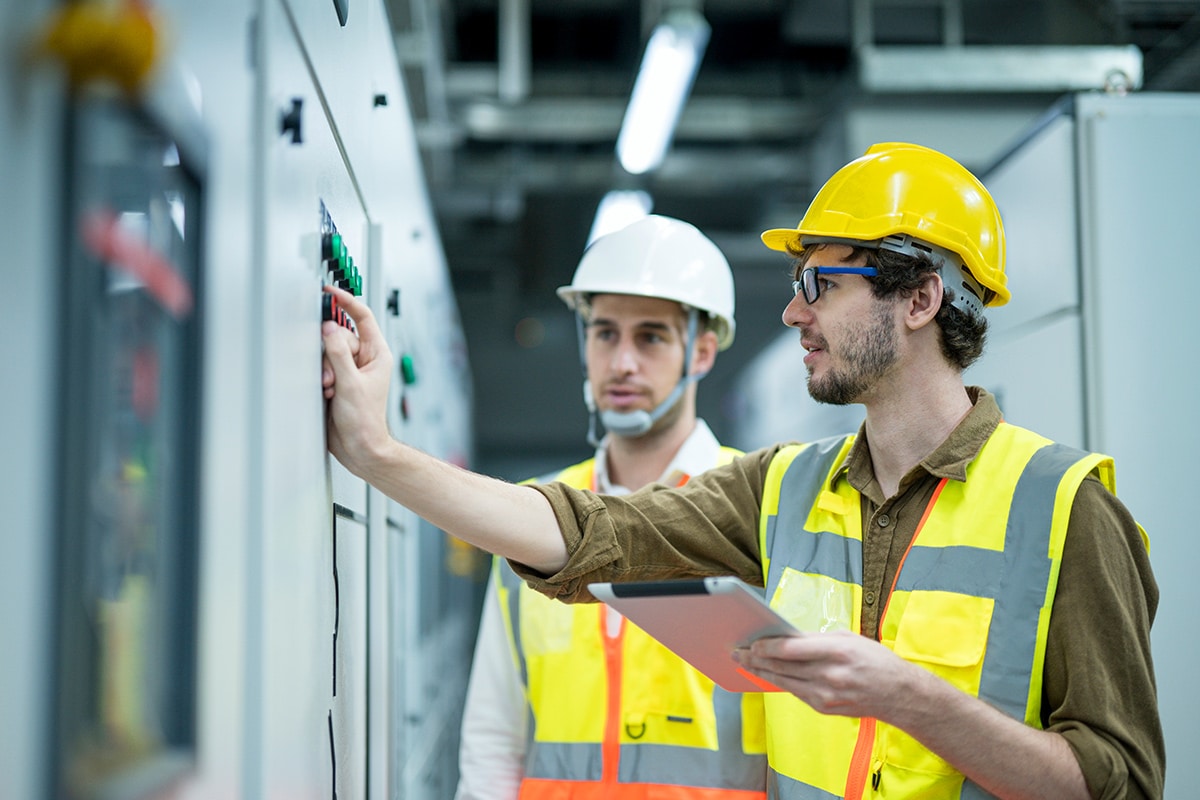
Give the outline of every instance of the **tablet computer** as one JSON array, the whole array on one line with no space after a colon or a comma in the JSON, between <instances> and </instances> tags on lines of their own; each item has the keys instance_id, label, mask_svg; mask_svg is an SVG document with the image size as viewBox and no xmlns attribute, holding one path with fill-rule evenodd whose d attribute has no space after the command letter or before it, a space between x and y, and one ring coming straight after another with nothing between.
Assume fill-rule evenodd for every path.
<instances>
[{"instance_id":1,"label":"tablet computer","mask_svg":"<svg viewBox=\"0 0 1200 800\"><path fill-rule=\"evenodd\" d=\"M759 638L799 633L796 628L768 606L758 591L734 576L678 580L589 584L589 590L599 600L608 604L727 691L780 691L777 687L745 671L732 658L732 651Z\"/></svg>"}]
</instances>

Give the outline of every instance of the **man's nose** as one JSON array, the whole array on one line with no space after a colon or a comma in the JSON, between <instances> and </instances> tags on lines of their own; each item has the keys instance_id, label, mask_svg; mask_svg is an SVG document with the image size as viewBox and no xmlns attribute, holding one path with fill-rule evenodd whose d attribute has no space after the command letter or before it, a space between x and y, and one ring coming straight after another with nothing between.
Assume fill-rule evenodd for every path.
<instances>
[{"instance_id":1,"label":"man's nose","mask_svg":"<svg viewBox=\"0 0 1200 800\"><path fill-rule=\"evenodd\" d=\"M811 321L812 317L811 307L802 293L798 293L788 302L783 311L782 320L788 327L798 327Z\"/></svg>"},{"instance_id":2,"label":"man's nose","mask_svg":"<svg viewBox=\"0 0 1200 800\"><path fill-rule=\"evenodd\" d=\"M624 340L614 348L611 359L612 368L617 372L621 374L629 374L637 371L638 363L636 351L631 342Z\"/></svg>"}]
</instances>

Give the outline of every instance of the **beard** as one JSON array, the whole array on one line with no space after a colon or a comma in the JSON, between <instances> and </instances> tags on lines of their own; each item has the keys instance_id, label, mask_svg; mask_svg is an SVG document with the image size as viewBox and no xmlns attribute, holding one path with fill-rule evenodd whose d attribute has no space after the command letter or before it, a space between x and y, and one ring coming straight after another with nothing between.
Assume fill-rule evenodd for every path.
<instances>
[{"instance_id":1,"label":"beard","mask_svg":"<svg viewBox=\"0 0 1200 800\"><path fill-rule=\"evenodd\" d=\"M897 363L897 336L889 304L876 302L867 323L853 332L845 343L839 346L837 354L844 363L840 366L832 366L824 376L816 378L810 368L807 384L811 397L818 402L835 405L847 405L855 402ZM828 349L828 342L822 337L819 343L831 356L835 354Z\"/></svg>"}]
</instances>

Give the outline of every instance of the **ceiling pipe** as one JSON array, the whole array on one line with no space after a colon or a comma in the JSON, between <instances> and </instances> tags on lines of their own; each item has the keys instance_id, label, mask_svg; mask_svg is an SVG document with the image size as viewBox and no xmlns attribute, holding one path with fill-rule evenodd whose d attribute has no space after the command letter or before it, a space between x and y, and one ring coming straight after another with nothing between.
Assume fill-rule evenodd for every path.
<instances>
[{"instance_id":1,"label":"ceiling pipe","mask_svg":"<svg viewBox=\"0 0 1200 800\"><path fill-rule=\"evenodd\" d=\"M498 96L502 102L512 104L519 103L529 98L531 83L531 0L501 0L498 12Z\"/></svg>"}]
</instances>

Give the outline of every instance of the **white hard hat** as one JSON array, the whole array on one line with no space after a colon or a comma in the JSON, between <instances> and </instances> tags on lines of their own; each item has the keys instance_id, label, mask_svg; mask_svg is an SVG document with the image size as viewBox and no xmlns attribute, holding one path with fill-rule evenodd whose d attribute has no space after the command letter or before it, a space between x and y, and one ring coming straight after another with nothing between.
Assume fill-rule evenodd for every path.
<instances>
[{"instance_id":1,"label":"white hard hat","mask_svg":"<svg viewBox=\"0 0 1200 800\"><path fill-rule=\"evenodd\" d=\"M571 284L557 288L557 295L572 309L585 312L588 296L595 294L628 294L671 300L708 313L708 327L715 332L722 351L732 343L735 331L733 278L728 262L717 246L692 225L677 219L658 215L649 215L621 229L598 238L586 250L576 270Z\"/></svg>"}]
</instances>

